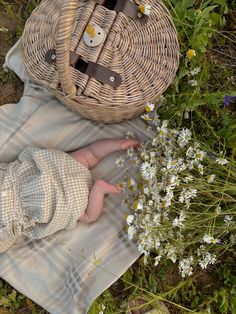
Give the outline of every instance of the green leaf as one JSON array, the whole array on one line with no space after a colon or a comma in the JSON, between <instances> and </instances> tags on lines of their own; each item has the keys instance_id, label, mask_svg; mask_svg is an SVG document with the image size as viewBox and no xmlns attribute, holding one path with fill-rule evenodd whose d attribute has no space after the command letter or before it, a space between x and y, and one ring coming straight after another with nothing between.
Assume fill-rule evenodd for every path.
<instances>
[{"instance_id":1,"label":"green leaf","mask_svg":"<svg viewBox=\"0 0 236 314\"><path fill-rule=\"evenodd\" d=\"M8 295L8 297L11 301L16 302L16 298L17 294L16 290L13 290L11 294Z\"/></svg>"},{"instance_id":2,"label":"green leaf","mask_svg":"<svg viewBox=\"0 0 236 314\"><path fill-rule=\"evenodd\" d=\"M218 7L218 5L214 5L207 7L203 10L197 15L197 20L199 20L207 18L210 12L214 10L214 9Z\"/></svg>"},{"instance_id":3,"label":"green leaf","mask_svg":"<svg viewBox=\"0 0 236 314\"><path fill-rule=\"evenodd\" d=\"M229 278L231 284L236 286L236 276L232 275L230 275Z\"/></svg>"},{"instance_id":4,"label":"green leaf","mask_svg":"<svg viewBox=\"0 0 236 314\"><path fill-rule=\"evenodd\" d=\"M192 45L193 49L198 50L203 53L207 52L206 51L206 47L208 44L208 37L206 33L200 33L202 34L198 34L194 35L191 41L191 47Z\"/></svg>"},{"instance_id":5,"label":"green leaf","mask_svg":"<svg viewBox=\"0 0 236 314\"><path fill-rule=\"evenodd\" d=\"M95 300L92 305L89 311L89 314L98 314L100 311L100 305L98 301L99 300Z\"/></svg>"},{"instance_id":6,"label":"green leaf","mask_svg":"<svg viewBox=\"0 0 236 314\"><path fill-rule=\"evenodd\" d=\"M214 3L221 5L223 7L227 6L226 5L226 0L214 0Z\"/></svg>"},{"instance_id":7,"label":"green leaf","mask_svg":"<svg viewBox=\"0 0 236 314\"><path fill-rule=\"evenodd\" d=\"M223 278L225 279L229 279L230 271L227 267L224 267L223 270Z\"/></svg>"},{"instance_id":8,"label":"green leaf","mask_svg":"<svg viewBox=\"0 0 236 314\"><path fill-rule=\"evenodd\" d=\"M154 275L151 273L149 275L149 284L151 291L155 293L157 290L157 282Z\"/></svg>"},{"instance_id":9,"label":"green leaf","mask_svg":"<svg viewBox=\"0 0 236 314\"><path fill-rule=\"evenodd\" d=\"M124 274L123 276L124 284L127 288L130 284L128 283L132 282L133 275L131 271L131 269L128 269Z\"/></svg>"},{"instance_id":10,"label":"green leaf","mask_svg":"<svg viewBox=\"0 0 236 314\"><path fill-rule=\"evenodd\" d=\"M207 0L209 1L204 1L201 3L200 10L202 10L206 8L212 1L213 0Z\"/></svg>"},{"instance_id":11,"label":"green leaf","mask_svg":"<svg viewBox=\"0 0 236 314\"><path fill-rule=\"evenodd\" d=\"M8 307L12 304L11 303L10 299L3 296L0 298L0 306L7 307Z\"/></svg>"},{"instance_id":12,"label":"green leaf","mask_svg":"<svg viewBox=\"0 0 236 314\"><path fill-rule=\"evenodd\" d=\"M212 13L211 15L211 19L212 25L218 25L219 24L221 20L221 16L217 13Z\"/></svg>"},{"instance_id":13,"label":"green leaf","mask_svg":"<svg viewBox=\"0 0 236 314\"><path fill-rule=\"evenodd\" d=\"M199 31L204 23L207 18L207 21L209 17L209 13L214 10L214 9L218 7L217 5L213 5L215 6L210 6L201 11L197 16L195 27L195 33L199 32Z\"/></svg>"},{"instance_id":14,"label":"green leaf","mask_svg":"<svg viewBox=\"0 0 236 314\"><path fill-rule=\"evenodd\" d=\"M195 0L183 0L182 3L183 8L187 9L188 8L193 7L195 3Z\"/></svg>"},{"instance_id":15,"label":"green leaf","mask_svg":"<svg viewBox=\"0 0 236 314\"><path fill-rule=\"evenodd\" d=\"M234 295L231 299L232 313L236 313L236 295Z\"/></svg>"}]
</instances>

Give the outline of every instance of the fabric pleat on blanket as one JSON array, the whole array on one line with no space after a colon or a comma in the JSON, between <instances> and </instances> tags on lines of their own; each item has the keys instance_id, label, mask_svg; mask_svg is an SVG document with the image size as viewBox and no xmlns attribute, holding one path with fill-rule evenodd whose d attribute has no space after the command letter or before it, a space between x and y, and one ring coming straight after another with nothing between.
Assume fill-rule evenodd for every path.
<instances>
[{"instance_id":1,"label":"fabric pleat on blanket","mask_svg":"<svg viewBox=\"0 0 236 314\"><path fill-rule=\"evenodd\" d=\"M107 196L105 203L104 212L98 221L90 225L78 224L76 228L70 231L62 231L50 237L32 242L22 237L7 252L0 255L0 276L21 292L51 313L60 314L83 314L87 312L93 300L118 279L139 256L135 243L129 240L124 230L125 216L129 213L123 204L121 196ZM117 124L106 125L87 120L70 111L55 98L47 89L32 82L27 75L23 64L21 52L21 44L19 40L6 56L6 65L15 72L25 84L24 93L18 104L8 104L0 107L0 162L9 162L15 160L21 151L28 146L59 149L65 151L71 151L101 138L123 138L129 130L141 141L152 137L140 118ZM119 182L125 175L125 167L121 169L114 166L118 153L104 159L92 172L93 178L102 178L113 183ZM129 166L128 159L125 166Z\"/></svg>"}]
</instances>

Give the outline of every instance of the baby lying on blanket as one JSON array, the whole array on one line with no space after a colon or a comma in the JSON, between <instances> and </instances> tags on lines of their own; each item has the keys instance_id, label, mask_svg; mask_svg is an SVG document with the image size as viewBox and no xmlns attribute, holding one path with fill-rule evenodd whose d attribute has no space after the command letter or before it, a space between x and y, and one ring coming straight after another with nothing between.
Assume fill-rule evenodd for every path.
<instances>
[{"instance_id":1,"label":"baby lying on blanket","mask_svg":"<svg viewBox=\"0 0 236 314\"><path fill-rule=\"evenodd\" d=\"M22 235L32 239L39 239L51 235L56 232L63 229L71 229L76 226L78 220L88 223L98 220L103 208L104 195L108 193L118 194L121 190L115 185L110 184L102 180L97 180L92 186L92 178L89 170L96 166L102 158L116 151L124 150L130 147L138 147L140 143L136 140L130 139L118 139L114 140L100 140L78 150L67 154L61 151L28 147L21 153L16 161L9 163L0 163L0 253L5 251Z\"/></svg>"}]
</instances>

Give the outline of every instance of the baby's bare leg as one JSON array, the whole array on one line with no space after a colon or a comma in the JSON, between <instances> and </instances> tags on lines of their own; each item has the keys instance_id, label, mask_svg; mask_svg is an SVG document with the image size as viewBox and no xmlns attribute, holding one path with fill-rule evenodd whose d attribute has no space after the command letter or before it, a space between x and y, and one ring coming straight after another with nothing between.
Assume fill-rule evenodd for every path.
<instances>
[{"instance_id":1,"label":"baby's bare leg","mask_svg":"<svg viewBox=\"0 0 236 314\"><path fill-rule=\"evenodd\" d=\"M83 215L79 218L79 221L90 223L96 221L102 213L104 200L104 195L108 193L117 194L121 193L121 191L117 186L109 184L103 180L97 180L93 186L90 191L87 209L86 210Z\"/></svg>"},{"instance_id":2,"label":"baby's bare leg","mask_svg":"<svg viewBox=\"0 0 236 314\"><path fill-rule=\"evenodd\" d=\"M99 140L93 143L74 152L70 153L72 157L73 157L78 161L89 168L89 169L95 167L100 160L106 156L116 151L124 150L132 146L134 147L138 147L140 145L138 141L133 139L105 139L103 140Z\"/></svg>"}]
</instances>

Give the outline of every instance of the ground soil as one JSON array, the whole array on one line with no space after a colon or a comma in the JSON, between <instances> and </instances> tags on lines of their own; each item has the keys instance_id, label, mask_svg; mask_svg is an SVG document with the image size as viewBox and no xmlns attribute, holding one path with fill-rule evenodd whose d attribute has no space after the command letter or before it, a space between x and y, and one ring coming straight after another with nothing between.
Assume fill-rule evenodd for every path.
<instances>
[{"instance_id":1,"label":"ground soil","mask_svg":"<svg viewBox=\"0 0 236 314\"><path fill-rule=\"evenodd\" d=\"M1 46L0 53L0 69L2 72L2 67L5 61L5 56L7 52L16 41L17 40L16 36L17 22L14 18L9 17L6 13L4 8L0 4L0 28L4 27L9 32L0 32L0 42ZM21 81L16 77L11 79L6 82L0 77L0 105L13 102L18 102L22 94L23 90L23 85Z\"/></svg>"}]
</instances>

